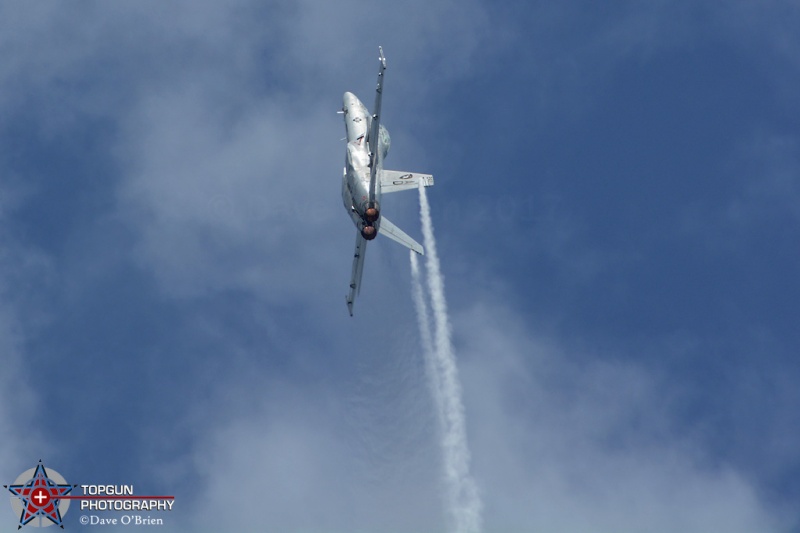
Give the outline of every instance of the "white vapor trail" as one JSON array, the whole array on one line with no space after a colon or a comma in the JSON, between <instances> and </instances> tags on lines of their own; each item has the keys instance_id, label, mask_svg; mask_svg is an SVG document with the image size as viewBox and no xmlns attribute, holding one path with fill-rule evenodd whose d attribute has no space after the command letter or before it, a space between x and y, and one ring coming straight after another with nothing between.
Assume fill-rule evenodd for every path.
<instances>
[{"instance_id":1,"label":"white vapor trail","mask_svg":"<svg viewBox=\"0 0 800 533\"><path fill-rule=\"evenodd\" d=\"M417 254L413 251L409 251L411 264L412 296L416 311L424 355L425 371L428 379L430 391L437 409L439 428L443 427L445 420L443 409L444 403L442 396L441 381L436 364L433 340L426 301L418 263Z\"/></svg>"},{"instance_id":2,"label":"white vapor trail","mask_svg":"<svg viewBox=\"0 0 800 533\"><path fill-rule=\"evenodd\" d=\"M425 365L430 387L437 409L440 428L440 443L442 448L445 486L447 493L447 504L454 533L478 533L481 529L482 504L477 487L469 471L470 455L466 437L465 418L461 389L451 337L451 331L444 292L444 282L437 253L429 205L424 187L420 183L420 212L426 257L427 279L435 328L432 336L416 255L411 252L412 294L418 317L421 337L426 360Z\"/></svg>"}]
</instances>

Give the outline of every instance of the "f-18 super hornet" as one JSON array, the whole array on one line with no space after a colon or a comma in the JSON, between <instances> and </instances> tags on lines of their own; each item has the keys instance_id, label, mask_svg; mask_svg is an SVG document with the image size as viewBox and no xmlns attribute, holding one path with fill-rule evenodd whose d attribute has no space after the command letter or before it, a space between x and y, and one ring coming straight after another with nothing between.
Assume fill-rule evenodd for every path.
<instances>
[{"instance_id":1,"label":"f-18 super hornet","mask_svg":"<svg viewBox=\"0 0 800 533\"><path fill-rule=\"evenodd\" d=\"M424 254L424 248L381 214L381 194L404 190L416 190L421 182L425 186L433 186L433 175L383 169L383 161L388 153L391 141L387 130L381 123L381 109L384 75L386 68L386 61L382 50L379 46L379 69L374 107L371 115L361 101L352 93L344 92L342 113L344 117L347 145L342 184L342 197L345 208L350 215L357 230L350 289L347 299L348 309L352 317L354 300L360 289L367 242L374 239L379 233L407 247L420 255Z\"/></svg>"}]
</instances>

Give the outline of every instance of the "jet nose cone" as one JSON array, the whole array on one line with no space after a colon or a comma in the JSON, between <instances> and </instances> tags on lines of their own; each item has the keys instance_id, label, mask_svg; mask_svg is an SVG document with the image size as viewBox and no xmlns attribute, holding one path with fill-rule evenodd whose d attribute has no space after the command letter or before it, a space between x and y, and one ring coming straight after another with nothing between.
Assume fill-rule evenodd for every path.
<instances>
[{"instance_id":1,"label":"jet nose cone","mask_svg":"<svg viewBox=\"0 0 800 533\"><path fill-rule=\"evenodd\" d=\"M345 92L343 96L343 102L346 107L356 105L361 102L359 100L353 93L349 92Z\"/></svg>"}]
</instances>

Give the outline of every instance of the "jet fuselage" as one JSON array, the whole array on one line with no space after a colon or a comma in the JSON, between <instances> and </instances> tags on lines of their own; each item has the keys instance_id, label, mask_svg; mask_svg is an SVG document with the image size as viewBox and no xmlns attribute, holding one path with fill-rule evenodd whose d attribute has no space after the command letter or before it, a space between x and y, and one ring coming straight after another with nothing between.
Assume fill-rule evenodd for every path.
<instances>
[{"instance_id":1,"label":"jet fuselage","mask_svg":"<svg viewBox=\"0 0 800 533\"><path fill-rule=\"evenodd\" d=\"M383 129L375 140L369 139L371 117L366 107L353 93L345 92L343 98L343 113L346 131L347 146L342 186L342 197L344 205L357 228L365 239L372 240L377 234L380 224L380 182L376 183L374 197L371 202L369 196L370 180L370 152L373 147L377 151L374 164L380 169L383 154L379 145L381 137L388 136Z\"/></svg>"}]
</instances>

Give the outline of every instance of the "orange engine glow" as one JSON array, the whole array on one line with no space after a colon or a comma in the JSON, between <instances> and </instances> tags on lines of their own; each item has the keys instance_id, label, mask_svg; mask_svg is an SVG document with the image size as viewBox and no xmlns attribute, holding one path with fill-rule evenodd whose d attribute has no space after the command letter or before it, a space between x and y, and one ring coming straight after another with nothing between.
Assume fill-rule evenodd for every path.
<instances>
[{"instance_id":1,"label":"orange engine glow","mask_svg":"<svg viewBox=\"0 0 800 533\"><path fill-rule=\"evenodd\" d=\"M375 227L373 226L366 226L362 229L361 233L363 237L367 240L372 240L376 237L377 233Z\"/></svg>"}]
</instances>

